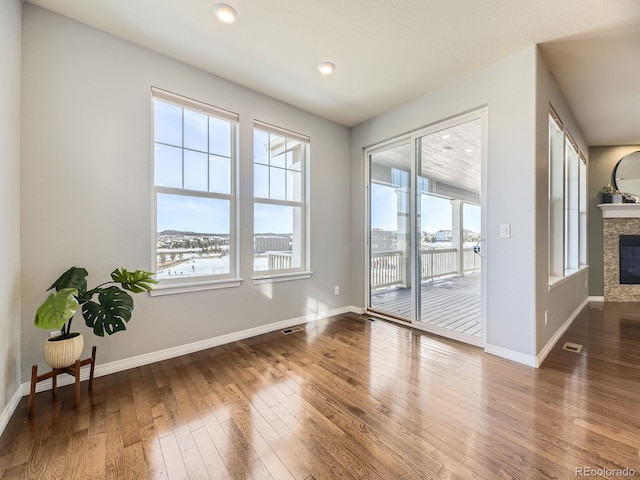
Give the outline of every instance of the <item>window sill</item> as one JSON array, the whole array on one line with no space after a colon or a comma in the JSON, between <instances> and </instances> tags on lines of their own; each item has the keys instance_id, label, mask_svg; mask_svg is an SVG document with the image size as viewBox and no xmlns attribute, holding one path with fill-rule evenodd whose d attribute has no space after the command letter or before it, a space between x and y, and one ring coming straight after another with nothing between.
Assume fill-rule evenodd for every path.
<instances>
[{"instance_id":1,"label":"window sill","mask_svg":"<svg viewBox=\"0 0 640 480\"><path fill-rule=\"evenodd\" d=\"M309 271L304 271L302 272L280 273L281 274L276 273L272 274L256 276L252 277L252 281L254 285L270 283L289 281L296 280L312 278L313 272Z\"/></svg>"},{"instance_id":2,"label":"window sill","mask_svg":"<svg viewBox=\"0 0 640 480\"><path fill-rule=\"evenodd\" d=\"M231 278L229 279L195 281L180 283L175 283L163 284L162 281L150 291L150 296L159 296L210 290L239 287L242 282L242 278Z\"/></svg>"},{"instance_id":3,"label":"window sill","mask_svg":"<svg viewBox=\"0 0 640 480\"><path fill-rule=\"evenodd\" d=\"M549 291L555 287L562 284L566 282L577 275L588 269L588 265L582 265L576 270L571 270L566 272L565 276L559 277L561 276L553 276L549 277L548 284L548 289Z\"/></svg>"}]
</instances>

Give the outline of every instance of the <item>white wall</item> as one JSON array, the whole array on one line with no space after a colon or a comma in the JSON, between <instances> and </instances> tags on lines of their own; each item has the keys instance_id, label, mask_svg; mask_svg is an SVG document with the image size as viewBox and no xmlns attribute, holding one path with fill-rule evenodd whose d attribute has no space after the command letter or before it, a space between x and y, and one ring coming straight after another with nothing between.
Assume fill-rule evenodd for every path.
<instances>
[{"instance_id":1,"label":"white wall","mask_svg":"<svg viewBox=\"0 0 640 480\"><path fill-rule=\"evenodd\" d=\"M351 304L365 306L365 275L366 269L364 241L365 210L364 189L364 148L399 135L482 106L488 106L488 147L487 182L482 193L486 197L485 228L487 263L486 309L487 350L497 354L529 362L536 354L535 299L536 236L535 227L536 188L535 177L535 89L536 47L532 47L388 112L354 128L351 135L352 218L351 243L352 257ZM512 238L499 239L499 226L506 223L511 224Z\"/></svg>"},{"instance_id":2,"label":"white wall","mask_svg":"<svg viewBox=\"0 0 640 480\"><path fill-rule=\"evenodd\" d=\"M51 282L71 264L88 268L90 286L104 281L115 266L151 269L151 116L150 87L155 86L240 113L240 181L241 275L245 280L240 288L156 297L143 294L135 296L135 312L125 331L103 339L92 336L79 317L73 326L86 334L85 355L92 343L98 345L98 363L110 362L247 329L349 305L349 190L349 130L343 127L50 12L27 4L24 8L23 61L22 182L22 261L23 283L22 306L22 380L26 382L31 364L43 365L41 351L45 333L32 325L33 315ZM252 255L252 127L254 118L311 136L311 279L254 286L251 281ZM341 295L334 297L334 285L341 286Z\"/></svg>"},{"instance_id":3,"label":"white wall","mask_svg":"<svg viewBox=\"0 0 640 480\"><path fill-rule=\"evenodd\" d=\"M570 317L588 297L587 284L589 271L586 269L549 289L548 285L549 273L548 180L548 136L549 106L552 105L567 130L577 144L581 153L589 160L588 147L574 118L542 55L538 49L536 70L537 84L536 130L536 284L536 304L537 354L541 353L553 338L562 328ZM546 326L544 319L545 311L548 311L548 322Z\"/></svg>"},{"instance_id":4,"label":"white wall","mask_svg":"<svg viewBox=\"0 0 640 480\"><path fill-rule=\"evenodd\" d=\"M4 417L2 413L8 406L20 383L20 177L20 138L21 54L22 5L19 0L0 1L0 53L2 65L0 70L0 223L2 232L0 236L0 264L3 270L0 279L0 348L0 433L4 427Z\"/></svg>"}]
</instances>

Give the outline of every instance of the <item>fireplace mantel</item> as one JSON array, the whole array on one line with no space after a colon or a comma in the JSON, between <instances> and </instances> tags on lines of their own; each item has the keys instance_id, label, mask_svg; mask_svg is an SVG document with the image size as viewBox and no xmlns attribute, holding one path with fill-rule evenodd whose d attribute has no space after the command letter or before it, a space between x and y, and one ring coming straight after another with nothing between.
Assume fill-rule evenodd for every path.
<instances>
[{"instance_id":1,"label":"fireplace mantel","mask_svg":"<svg viewBox=\"0 0 640 480\"><path fill-rule=\"evenodd\" d=\"M597 205L602 211L602 218L640 218L640 203L606 203Z\"/></svg>"}]
</instances>

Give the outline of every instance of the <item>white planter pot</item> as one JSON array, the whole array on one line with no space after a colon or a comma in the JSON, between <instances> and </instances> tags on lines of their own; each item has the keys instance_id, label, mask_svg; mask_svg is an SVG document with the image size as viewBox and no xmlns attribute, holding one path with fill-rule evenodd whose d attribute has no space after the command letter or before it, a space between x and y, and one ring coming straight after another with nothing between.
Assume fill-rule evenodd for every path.
<instances>
[{"instance_id":1,"label":"white planter pot","mask_svg":"<svg viewBox=\"0 0 640 480\"><path fill-rule=\"evenodd\" d=\"M47 339L44 344L44 358L47 364L52 368L65 368L75 363L80 357L82 353L84 345L83 335L79 333L75 337L67 339L61 340L54 338Z\"/></svg>"}]
</instances>

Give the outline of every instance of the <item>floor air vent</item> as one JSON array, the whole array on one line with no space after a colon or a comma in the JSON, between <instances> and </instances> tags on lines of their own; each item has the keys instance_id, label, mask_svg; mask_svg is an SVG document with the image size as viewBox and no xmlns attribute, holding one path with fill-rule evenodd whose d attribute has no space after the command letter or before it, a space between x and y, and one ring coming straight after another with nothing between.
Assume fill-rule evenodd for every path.
<instances>
[{"instance_id":1,"label":"floor air vent","mask_svg":"<svg viewBox=\"0 0 640 480\"><path fill-rule=\"evenodd\" d=\"M597 306L595 305L590 307L590 310L598 311L602 311L603 309L603 307L601 306Z\"/></svg>"},{"instance_id":2,"label":"floor air vent","mask_svg":"<svg viewBox=\"0 0 640 480\"><path fill-rule=\"evenodd\" d=\"M580 353L582 349L582 345L577 344L569 342L565 342L565 343L562 348L565 350L571 351L576 353Z\"/></svg>"},{"instance_id":3,"label":"floor air vent","mask_svg":"<svg viewBox=\"0 0 640 480\"><path fill-rule=\"evenodd\" d=\"M299 326L294 326L296 327L293 327L282 330L281 331L282 334L286 335L302 331L303 329L303 328Z\"/></svg>"}]
</instances>

